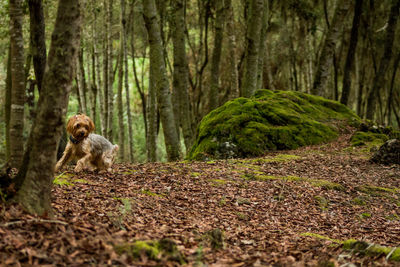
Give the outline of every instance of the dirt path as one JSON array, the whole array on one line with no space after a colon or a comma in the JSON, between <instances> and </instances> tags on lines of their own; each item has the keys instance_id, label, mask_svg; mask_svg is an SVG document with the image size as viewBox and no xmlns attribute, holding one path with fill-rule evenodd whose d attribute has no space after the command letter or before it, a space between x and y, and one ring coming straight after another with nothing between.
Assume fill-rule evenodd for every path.
<instances>
[{"instance_id":1,"label":"dirt path","mask_svg":"<svg viewBox=\"0 0 400 267\"><path fill-rule=\"evenodd\" d=\"M45 221L23 214L18 208L0 206L0 263L14 265L19 261L22 265L45 264L76 266L85 265L102 266L106 265L173 266L180 264L175 258L160 256L158 261L143 253L133 260L127 253L117 254L113 246L136 240L158 240L165 238L173 240L189 266L261 266L277 264L281 266L313 266L329 262L336 266L351 263L367 265L395 265L394 261L387 261L384 256L366 257L350 251L344 251L340 242L349 239L355 239L392 247L400 246L400 166L375 165L368 162L366 154L348 147L349 135L344 135L336 141L328 144L269 154L263 158L240 160L122 165L117 165L114 174L85 173L77 175L68 172L57 180L60 185L54 185L53 205L56 216L55 220ZM220 250L211 247L220 245L219 238L211 238L211 233L217 233L221 230L223 242Z\"/></svg>"}]
</instances>

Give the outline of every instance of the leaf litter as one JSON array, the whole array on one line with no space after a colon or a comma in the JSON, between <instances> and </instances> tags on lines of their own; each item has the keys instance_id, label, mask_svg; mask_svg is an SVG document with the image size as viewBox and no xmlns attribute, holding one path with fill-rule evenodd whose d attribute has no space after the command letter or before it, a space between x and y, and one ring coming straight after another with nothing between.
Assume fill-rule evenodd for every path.
<instances>
[{"instance_id":1,"label":"leaf litter","mask_svg":"<svg viewBox=\"0 0 400 267\"><path fill-rule=\"evenodd\" d=\"M379 254L368 256L358 251L345 251L342 245L344 241L352 239L388 247L400 247L400 165L387 166L370 163L366 154L359 149L349 148L350 134L345 134L335 141L325 145L305 147L296 150L270 153L261 158L204 162L151 163L141 164L116 164L113 173L100 174L92 172L74 174L71 169L66 177L72 183L54 184L52 192L52 202L55 218L40 218L24 213L18 206L0 204L0 264L12 266L78 266L82 265L107 266L238 266L348 266L390 266L399 264ZM164 253L150 255L144 251L137 254L117 252L116 247L144 240L147 244L172 243L179 253L179 260ZM326 186L327 183L338 184L340 188Z\"/></svg>"}]
</instances>

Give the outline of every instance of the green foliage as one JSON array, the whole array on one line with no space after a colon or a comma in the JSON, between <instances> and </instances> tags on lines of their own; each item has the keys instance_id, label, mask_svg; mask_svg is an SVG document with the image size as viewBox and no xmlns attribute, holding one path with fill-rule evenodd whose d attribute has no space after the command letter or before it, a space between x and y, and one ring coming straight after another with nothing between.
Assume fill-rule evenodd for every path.
<instances>
[{"instance_id":1,"label":"green foliage","mask_svg":"<svg viewBox=\"0 0 400 267\"><path fill-rule=\"evenodd\" d=\"M358 131L360 132L357 132L352 136L351 141L352 146L366 146L364 145L371 146L379 146L381 145L388 140L388 136L384 134L380 133L364 132Z\"/></svg>"},{"instance_id":2,"label":"green foliage","mask_svg":"<svg viewBox=\"0 0 400 267\"><path fill-rule=\"evenodd\" d=\"M205 116L199 125L197 139L188 156L191 160L202 160L210 158L250 157L263 155L267 151L293 149L302 146L326 142L338 136L338 125L345 124L358 124L360 120L354 113L345 106L337 102L299 92L287 91L258 90L253 98L238 98L228 102Z\"/></svg>"}]
</instances>

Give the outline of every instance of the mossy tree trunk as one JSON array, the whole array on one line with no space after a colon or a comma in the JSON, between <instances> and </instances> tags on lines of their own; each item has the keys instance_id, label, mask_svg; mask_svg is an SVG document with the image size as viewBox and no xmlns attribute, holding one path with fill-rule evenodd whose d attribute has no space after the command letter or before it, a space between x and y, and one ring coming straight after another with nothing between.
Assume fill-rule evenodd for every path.
<instances>
[{"instance_id":1,"label":"mossy tree trunk","mask_svg":"<svg viewBox=\"0 0 400 267\"><path fill-rule=\"evenodd\" d=\"M173 1L172 30L174 63L173 64L173 91L175 103L174 104L174 110L175 118L177 121L178 126L177 130L179 131L179 125L182 129L182 130L186 151L190 149L194 140L194 134L191 125L192 119L188 88L189 90L189 78L187 57L186 53L185 30L185 9L183 0Z\"/></svg>"},{"instance_id":2,"label":"mossy tree trunk","mask_svg":"<svg viewBox=\"0 0 400 267\"><path fill-rule=\"evenodd\" d=\"M384 52L380 61L378 70L375 75L372 88L367 97L367 101L366 118L371 120L374 118L376 107L376 102L379 97L379 92L383 87L385 80L385 75L392 57L392 51L393 45L395 38L395 34L397 22L399 14L400 4L400 0L392 0L391 9L388 21L388 25L386 29L386 35L385 39Z\"/></svg>"},{"instance_id":3,"label":"mossy tree trunk","mask_svg":"<svg viewBox=\"0 0 400 267\"><path fill-rule=\"evenodd\" d=\"M332 58L336 49L336 45L339 41L340 36L349 9L352 1L343 0L339 0L336 7L333 18L324 41L315 74L313 85L311 89L311 93L315 95L324 96L325 94L326 87L330 78L333 62Z\"/></svg>"},{"instance_id":4,"label":"mossy tree trunk","mask_svg":"<svg viewBox=\"0 0 400 267\"><path fill-rule=\"evenodd\" d=\"M29 153L31 160L27 164L27 169L24 177L22 177L22 184L17 193L16 200L30 212L42 216L51 215L51 204L50 199L52 182L54 174L57 147L64 124L64 119L68 103L68 99L74 75L80 40L81 14L80 0L60 0L48 59L48 67L44 76L42 91L39 99L37 115L30 134L30 138L32 141L31 149L25 153Z\"/></svg>"},{"instance_id":5,"label":"mossy tree trunk","mask_svg":"<svg viewBox=\"0 0 400 267\"><path fill-rule=\"evenodd\" d=\"M264 6L264 0L251 0L250 15L248 22L247 28L246 41L246 51L245 68L244 72L242 88L241 89L243 97L251 97L254 93L256 91L257 81L259 51L260 41L260 35L262 27L262 21Z\"/></svg>"},{"instance_id":6,"label":"mossy tree trunk","mask_svg":"<svg viewBox=\"0 0 400 267\"><path fill-rule=\"evenodd\" d=\"M143 0L143 15L148 33L150 48L150 67L153 71L151 78L157 93L157 101L159 108L160 116L164 134L165 143L167 154L167 159L170 161L178 160L180 157L180 147L177 130L176 130L170 90L169 89L169 85L164 58L164 50L162 42L158 15L157 14L156 5L154 0Z\"/></svg>"},{"instance_id":7,"label":"mossy tree trunk","mask_svg":"<svg viewBox=\"0 0 400 267\"><path fill-rule=\"evenodd\" d=\"M10 121L9 137L10 143L10 162L11 166L19 168L22 162L24 147L23 133L24 125L24 113L25 91L24 55L23 24L23 0L9 0L10 27L11 61L11 98Z\"/></svg>"},{"instance_id":8,"label":"mossy tree trunk","mask_svg":"<svg viewBox=\"0 0 400 267\"><path fill-rule=\"evenodd\" d=\"M256 89L261 89L263 86L263 80L264 66L265 62L264 62L267 46L267 34L269 15L269 0L265 0L262 18L262 25L260 37L260 44L258 61L257 76L257 84Z\"/></svg>"}]
</instances>

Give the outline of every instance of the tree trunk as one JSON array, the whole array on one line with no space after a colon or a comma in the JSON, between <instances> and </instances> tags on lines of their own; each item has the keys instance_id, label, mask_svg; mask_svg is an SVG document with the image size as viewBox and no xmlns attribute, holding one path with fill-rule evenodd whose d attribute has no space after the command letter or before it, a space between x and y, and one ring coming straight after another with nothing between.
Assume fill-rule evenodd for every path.
<instances>
[{"instance_id":1,"label":"tree trunk","mask_svg":"<svg viewBox=\"0 0 400 267\"><path fill-rule=\"evenodd\" d=\"M150 68L153 69L153 75L152 77L155 88L157 92L157 100L161 117L161 121L163 128L165 143L167 154L167 159L170 161L178 160L180 157L180 150L178 136L175 126L175 123L172 105L171 96L165 64L163 47L158 17L155 2L154 0L144 0L143 5L144 9L143 14L149 38L150 50Z\"/></svg>"},{"instance_id":2,"label":"tree trunk","mask_svg":"<svg viewBox=\"0 0 400 267\"><path fill-rule=\"evenodd\" d=\"M262 25L260 37L260 44L258 61L257 74L257 84L256 89L261 89L263 86L263 79L264 67L265 61L264 63L266 49L267 45L266 42L267 38L267 34L269 15L269 0L265 0L264 3L263 13L262 18ZM293 66L294 70L296 69L295 63ZM292 41L291 44L293 45Z\"/></svg>"},{"instance_id":3,"label":"tree trunk","mask_svg":"<svg viewBox=\"0 0 400 267\"><path fill-rule=\"evenodd\" d=\"M147 116L147 129L148 129L146 137L146 141L147 161L149 162L153 162L157 161L157 138L158 132L157 128L158 124L157 117L157 109L158 111L157 102L157 95L155 82L154 75L154 68L150 68L149 83L148 96L146 105L147 111L146 110Z\"/></svg>"},{"instance_id":4,"label":"tree trunk","mask_svg":"<svg viewBox=\"0 0 400 267\"><path fill-rule=\"evenodd\" d=\"M121 0L122 23L123 31L122 37L123 49L123 65L125 70L124 75L124 80L126 100L126 104L128 123L127 128L128 126L129 157L129 161L132 162L134 161L134 157L133 136L133 131L132 127L133 127L132 117L130 105L130 98L128 74L128 66L127 47L128 29L127 24L126 11L126 7L125 0Z\"/></svg>"},{"instance_id":5,"label":"tree trunk","mask_svg":"<svg viewBox=\"0 0 400 267\"><path fill-rule=\"evenodd\" d=\"M339 0L337 4L333 18L324 42L316 71L313 84L311 91L312 94L317 95L324 96L326 87L330 78L331 71L333 62L332 58L342 30L345 21L346 15L352 1L343 0Z\"/></svg>"},{"instance_id":6,"label":"tree trunk","mask_svg":"<svg viewBox=\"0 0 400 267\"><path fill-rule=\"evenodd\" d=\"M108 128L108 113L109 115L108 108L109 110L108 101L108 97L109 81L110 77L109 76L109 72L108 68L109 66L108 62L109 58L109 47L108 42L110 39L109 35L111 35L110 31L108 30L111 28L109 16L111 14L107 11L108 9L107 0L104 0L104 9L105 17L104 15L105 27L106 31L103 34L103 95L102 93L103 99L103 118L102 135L107 138Z\"/></svg>"},{"instance_id":7,"label":"tree trunk","mask_svg":"<svg viewBox=\"0 0 400 267\"><path fill-rule=\"evenodd\" d=\"M392 123L392 107L394 107L394 101L393 99L394 95L393 91L394 91L395 82L396 74L398 70L400 62L400 53L397 54L399 55L397 55L393 65L393 72L391 80L389 92L387 98L387 116L386 125L391 125Z\"/></svg>"},{"instance_id":8,"label":"tree trunk","mask_svg":"<svg viewBox=\"0 0 400 267\"><path fill-rule=\"evenodd\" d=\"M107 66L108 72L108 82L107 86L108 88L107 93L108 91L107 100L108 104L107 125L107 137L110 142L113 143L113 110L114 102L113 104L114 99L113 84L114 80L113 65L113 60L112 37L112 17L113 15L112 10L113 4L113 0L108 0L107 19L107 54L108 60L107 58L108 68Z\"/></svg>"},{"instance_id":9,"label":"tree trunk","mask_svg":"<svg viewBox=\"0 0 400 267\"><path fill-rule=\"evenodd\" d=\"M10 124L10 129L9 133L10 137L10 166L19 168L22 162L24 147L23 133L24 125L24 112L25 92L24 53L24 46L22 26L23 26L23 0L10 0L9 4L10 22L10 33L11 55L11 80L12 80Z\"/></svg>"},{"instance_id":10,"label":"tree trunk","mask_svg":"<svg viewBox=\"0 0 400 267\"><path fill-rule=\"evenodd\" d=\"M51 215L51 203L50 196L56 158L57 147L64 124L64 119L68 103L69 92L71 91L71 86L74 75L80 39L80 4L79 0L60 0L48 60L48 68L44 75L42 91L39 99L37 116L32 128L30 136L32 143L31 149L26 152L32 160L28 162L26 172L22 178L22 185L19 189L16 196L16 200L24 206L27 211L37 214L41 216Z\"/></svg>"},{"instance_id":11,"label":"tree trunk","mask_svg":"<svg viewBox=\"0 0 400 267\"><path fill-rule=\"evenodd\" d=\"M216 14L215 23L215 27L214 44L211 61L210 76L211 76L209 98L209 102L208 113L219 106L219 80L220 76L219 71L222 51L222 47L224 26L224 0L216 0L215 3Z\"/></svg>"},{"instance_id":12,"label":"tree trunk","mask_svg":"<svg viewBox=\"0 0 400 267\"><path fill-rule=\"evenodd\" d=\"M38 89L39 93L41 90L43 77L45 70L46 60L45 27L44 14L43 9L43 5L42 0L28 0L29 9L30 15L30 43L31 51L33 59L33 63L34 71Z\"/></svg>"},{"instance_id":13,"label":"tree trunk","mask_svg":"<svg viewBox=\"0 0 400 267\"><path fill-rule=\"evenodd\" d=\"M350 94L351 86L351 75L354 64L355 55L358 38L358 31L361 18L362 10L362 6L363 0L356 0L354 11L353 23L352 25L350 41L344 69L343 78L342 94L340 101L342 104L347 105L348 103L348 99Z\"/></svg>"},{"instance_id":14,"label":"tree trunk","mask_svg":"<svg viewBox=\"0 0 400 267\"><path fill-rule=\"evenodd\" d=\"M83 52L83 48L80 48L78 57L79 59L78 63L79 69L77 75L79 82L80 95L82 107L82 112L87 115L90 116L88 107L87 102L87 85L85 75L84 63Z\"/></svg>"},{"instance_id":15,"label":"tree trunk","mask_svg":"<svg viewBox=\"0 0 400 267\"><path fill-rule=\"evenodd\" d=\"M10 152L11 154L10 145L10 127L11 105L12 84L11 75L11 46L9 46L8 52L7 69L6 80L5 91L6 89L5 96L5 131L6 153L6 161L10 161Z\"/></svg>"},{"instance_id":16,"label":"tree trunk","mask_svg":"<svg viewBox=\"0 0 400 267\"><path fill-rule=\"evenodd\" d=\"M234 12L232 4L232 0L226 0L227 18L227 33L229 56L229 71L230 75L229 86L229 99L237 98L240 94L239 89L239 77L237 66L236 44L235 27L234 23L235 19Z\"/></svg>"},{"instance_id":17,"label":"tree trunk","mask_svg":"<svg viewBox=\"0 0 400 267\"><path fill-rule=\"evenodd\" d=\"M392 0L391 10L388 21L388 25L386 29L386 35L385 39L384 52L381 59L378 70L374 78L373 85L371 90L368 95L367 99L367 103L366 118L371 120L374 118L376 106L376 101L379 96L378 91L383 87L385 79L384 78L392 56L392 51L395 35L396 26L399 14L400 4L400 0Z\"/></svg>"},{"instance_id":18,"label":"tree trunk","mask_svg":"<svg viewBox=\"0 0 400 267\"><path fill-rule=\"evenodd\" d=\"M192 131L191 123L192 119L190 110L191 110L189 98L189 82L188 65L186 52L185 35L185 15L184 0L177 0L173 2L173 13L172 32L174 61L173 80L173 91L176 96L174 107L177 110L174 112L176 121L179 125L177 129L179 132L179 126L182 127L182 131L185 145L187 151L192 147L194 135Z\"/></svg>"},{"instance_id":19,"label":"tree trunk","mask_svg":"<svg viewBox=\"0 0 400 267\"><path fill-rule=\"evenodd\" d=\"M251 97L256 90L257 82L257 73L259 53L260 39L260 35L262 27L262 21L264 2L263 0L251 0L251 8L246 37L246 50L245 69L243 78L242 91L242 97Z\"/></svg>"},{"instance_id":20,"label":"tree trunk","mask_svg":"<svg viewBox=\"0 0 400 267\"><path fill-rule=\"evenodd\" d=\"M124 64L120 64L118 70L119 68L118 77L118 89L117 98L118 118L118 122L119 126L118 133L118 139L120 149L119 150L119 156L122 162L126 161L125 160L125 133L123 105L122 93L124 78ZM120 35L120 49L119 53L120 61L121 63L123 61L124 57L123 35L125 34L121 30ZM123 7L123 11L121 12L125 12L124 9L125 5L124 0L121 0L121 7ZM121 26L123 26L124 22L121 14Z\"/></svg>"}]
</instances>

